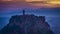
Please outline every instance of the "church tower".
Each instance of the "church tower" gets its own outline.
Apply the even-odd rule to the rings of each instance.
[[[25,10],[23,10],[23,15],[25,15]]]

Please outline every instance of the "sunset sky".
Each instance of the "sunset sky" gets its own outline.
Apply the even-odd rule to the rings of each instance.
[[[51,27],[51,29],[52,27],[54,31],[60,34],[60,0],[0,0],[0,30],[2,28],[9,23],[9,18],[10,20],[11,16],[16,15],[21,15],[23,10],[23,8],[26,12],[26,14],[33,14],[37,16],[46,16],[46,19],[49,24]],[[56,29],[55,30],[55,28],[56,28]]]
[[[5,4],[3,5],[7,4],[6,5],[11,7],[11,5],[15,7],[17,6],[19,7],[23,6],[21,7],[28,7],[26,6],[31,7],[42,8],[42,7],[47,8],[51,8],[60,7],[60,0],[0,0],[0,4],[3,3]]]

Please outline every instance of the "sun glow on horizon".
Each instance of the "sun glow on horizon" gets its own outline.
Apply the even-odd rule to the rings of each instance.
[[[45,2],[51,4],[60,4],[60,0],[0,0],[3,1],[11,1],[15,2],[13,1],[19,2],[20,1],[31,2],[42,2],[40,1]]]
[[[3,2],[8,1],[6,2],[11,1],[10,3],[13,2],[11,3],[18,2],[16,3],[21,2],[23,3],[24,1],[26,5],[27,4],[28,4],[32,6],[37,6],[37,7],[41,6],[44,7],[42,6],[46,7],[44,6],[49,7],[60,7],[60,0],[2,0],[0,1],[5,1]]]
[[[47,3],[54,4],[60,4],[60,1],[51,1]]]

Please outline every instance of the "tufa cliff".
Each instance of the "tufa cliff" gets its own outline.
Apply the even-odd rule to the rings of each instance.
[[[23,15],[16,15],[11,17],[9,21],[9,25],[8,23],[7,26],[4,27],[0,32],[0,34],[53,34],[53,33],[50,29],[50,27],[48,23],[48,22],[45,21],[45,16],[41,16],[29,15],[25,15],[25,12],[23,10]]]

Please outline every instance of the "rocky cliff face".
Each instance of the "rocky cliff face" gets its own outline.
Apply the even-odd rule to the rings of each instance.
[[[3,28],[0,32],[0,34],[52,34],[54,33],[50,30],[50,26],[49,26],[48,22],[45,21],[45,16],[41,16],[29,15],[14,15],[16,16],[12,16],[9,21],[9,24]]]

